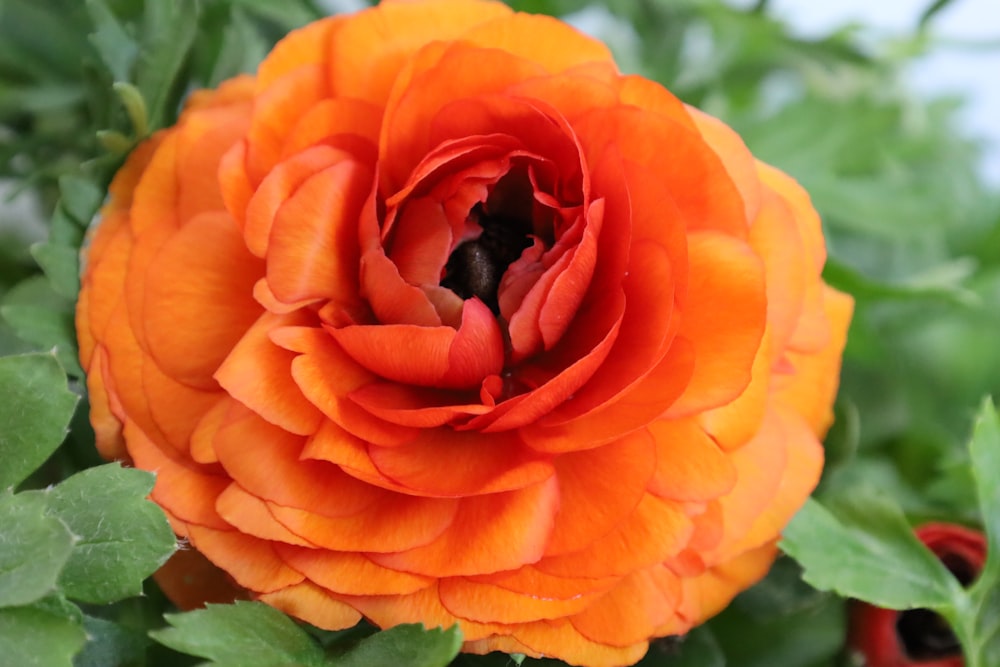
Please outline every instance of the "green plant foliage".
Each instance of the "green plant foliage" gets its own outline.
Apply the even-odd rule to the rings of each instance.
[[[563,16],[588,25],[609,42],[623,69],[655,78],[684,100],[732,124],[756,155],[790,173],[807,188],[822,216],[830,256],[823,276],[856,299],[834,427],[826,441],[827,465],[819,491],[789,527],[782,546],[803,565],[784,557],[758,586],[738,597],[724,613],[686,636],[654,642],[641,667],[842,667],[846,595],[897,608],[928,606],[947,618],[964,645],[969,667],[1000,665],[1000,427],[989,403],[981,408],[970,448],[963,447],[975,406],[984,395],[1000,396],[1000,192],[977,173],[981,146],[960,124],[961,99],[927,99],[913,93],[906,76],[911,64],[941,46],[934,24],[952,0],[927,0],[908,35],[874,36],[861,26],[846,26],[819,37],[800,37],[762,1],[747,11],[718,0],[508,0],[515,9]],[[188,92],[253,70],[280,37],[325,13],[319,0],[0,0],[0,643],[2,664],[89,667],[182,667],[206,659],[217,665],[441,665],[495,667],[559,665],[556,661],[499,654],[454,656],[462,641],[458,631],[407,626],[378,633],[369,625],[330,634],[304,627],[261,603],[239,603],[178,615],[151,583],[139,597],[145,579],[176,547],[165,516],[146,498],[153,481],[147,473],[99,464],[89,425],[73,322],[85,233],[98,217],[113,173],[137,142],[174,122]],[[909,527],[930,518],[985,526],[990,545],[987,567],[973,587],[964,590],[912,535]],[[6,207],[9,193],[28,205]]]
[[[3,648],[3,658],[8,664],[20,667],[72,667],[73,657],[84,644],[86,637],[84,630],[74,619],[39,608],[29,606],[23,607],[0,608],[0,644]]]
[[[462,633],[456,625],[446,630],[439,628],[426,630],[420,625],[400,625],[372,635],[364,639],[345,653],[329,663],[338,667],[393,667],[404,664],[414,667],[446,667],[457,654],[462,644]]]
[[[0,499],[0,528],[4,538],[0,546],[0,607],[11,607],[31,604],[54,592],[61,572],[73,552],[75,537],[59,519],[48,514],[44,495],[38,492],[6,496]]]
[[[0,432],[0,490],[17,485],[46,460],[64,439],[67,426],[79,398],[68,390],[64,371],[52,355],[31,354],[0,358],[0,423],[4,425]]]
[[[929,608],[948,620],[963,646],[966,666],[987,667],[1000,661],[1000,531],[997,521],[986,521],[988,556],[984,568],[971,588],[965,590],[954,577],[913,535],[899,509],[890,502],[869,497],[856,499],[849,503],[841,500],[834,514],[814,500],[809,502],[786,529],[781,547],[805,567],[805,579],[819,589],[830,590],[882,607],[893,609]],[[985,517],[995,517],[1000,510],[1000,419],[991,401],[985,401],[979,413],[970,446],[980,507]]]
[[[160,509],[146,498],[153,486],[154,476],[146,471],[122,468],[115,463],[81,471],[55,487],[48,493],[47,501],[49,512],[63,521],[78,538],[71,557],[60,575],[60,588],[69,597],[83,602],[105,603],[140,594],[143,580],[160,566],[175,549],[175,538]]]
[[[232,605],[209,605],[206,609],[180,614],[167,614],[166,619],[172,627],[154,631],[150,633],[155,640],[176,650],[209,659],[216,667],[283,667],[289,665],[298,665],[302,667],[320,667],[325,664],[324,654],[318,643],[284,614],[262,603],[250,602],[237,602]]]

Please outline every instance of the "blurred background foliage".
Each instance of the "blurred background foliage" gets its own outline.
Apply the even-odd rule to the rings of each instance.
[[[596,3],[591,0],[510,0],[514,8],[564,17],[610,43],[623,69],[657,79],[682,99],[730,122],[757,156],[801,180],[822,214],[829,244],[828,282],[856,296],[857,308],[846,354],[837,423],[827,442],[828,466],[819,495],[831,498],[873,488],[896,497],[913,523],[933,518],[975,523],[978,518],[964,442],[980,397],[1000,392],[1000,194],[977,170],[982,143],[958,123],[961,100],[916,96],[905,77],[907,65],[936,47],[933,12],[947,10],[948,2],[929,2],[924,16],[915,16],[912,34],[874,43],[859,38],[858,26],[841,28],[819,38],[797,37],[764,0],[742,10],[718,0],[642,0]],[[115,167],[138,138],[173,121],[185,93],[253,68],[282,33],[349,3],[311,0],[0,0],[0,354],[55,347],[71,378],[79,379],[72,325],[77,250]],[[767,580],[681,646],[668,642],[656,645],[643,665],[843,665],[844,603],[800,584],[796,565],[783,559]],[[47,473],[56,479],[96,461],[82,403],[71,438]]]

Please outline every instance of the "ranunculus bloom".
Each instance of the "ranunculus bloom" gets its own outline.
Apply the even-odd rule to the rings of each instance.
[[[942,617],[927,609],[896,611],[856,602],[851,607],[849,645],[863,656],[867,667],[963,667],[965,663],[958,640]],[[915,530],[917,536],[942,562],[965,587],[972,584],[981,572],[987,556],[986,538],[981,532],[948,523],[929,523]]]
[[[472,0],[397,2],[312,24],[281,41],[256,74],[192,96],[178,123],[138,147],[118,176],[89,249],[78,313],[79,335],[100,451],[159,473],[152,497],[166,510],[176,532],[254,597],[325,629],[349,627],[363,617],[382,627],[411,622],[462,627],[468,652],[519,651],[589,665],[622,665],[641,658],[651,637],[683,632],[716,612],[770,567],[779,531],[817,483],[852,301],[821,282],[825,252],[820,223],[806,195],[789,177],[757,161],[725,124],[685,106],[657,83],[619,73],[606,47],[550,17],[515,14],[502,4]]]

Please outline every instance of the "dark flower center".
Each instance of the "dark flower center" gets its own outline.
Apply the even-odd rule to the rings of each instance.
[[[899,614],[896,625],[896,631],[908,658],[916,662],[936,660],[961,655],[961,645],[946,620],[938,614],[928,609],[915,609],[905,611]],[[960,557],[948,554],[942,557],[942,562],[963,586],[968,586],[975,579],[976,573],[972,565]]]
[[[927,609],[913,609],[900,613],[896,625],[896,631],[908,658],[916,662],[935,660],[961,655],[960,644],[946,621],[938,614]]]
[[[499,315],[498,292],[501,280],[509,265],[518,259],[523,251],[533,243],[530,235],[534,233],[531,209],[531,186],[521,174],[511,174],[500,181],[487,202],[476,204],[469,213],[469,220],[481,227],[482,231],[478,238],[464,242],[457,246],[448,258],[440,285],[449,289],[463,299],[478,297],[495,315]]]

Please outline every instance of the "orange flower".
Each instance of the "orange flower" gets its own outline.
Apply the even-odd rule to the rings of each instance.
[[[381,627],[410,622],[462,626],[468,652],[503,650],[597,666],[634,663],[652,637],[681,633],[715,613],[769,568],[780,531],[817,482],[851,302],[820,281],[825,252],[819,221],[804,192],[789,177],[756,161],[723,123],[685,106],[656,83],[619,73],[605,47],[551,18],[516,14],[499,3],[470,0],[398,2],[312,24],[281,41],[253,78],[241,78],[192,97],[178,124],[141,145],[118,175],[90,248],[77,317],[100,452],[159,473],[152,497],[166,510],[176,532],[253,596],[323,628],[344,628],[365,617]],[[176,598],[191,599],[173,576],[161,579]]]

